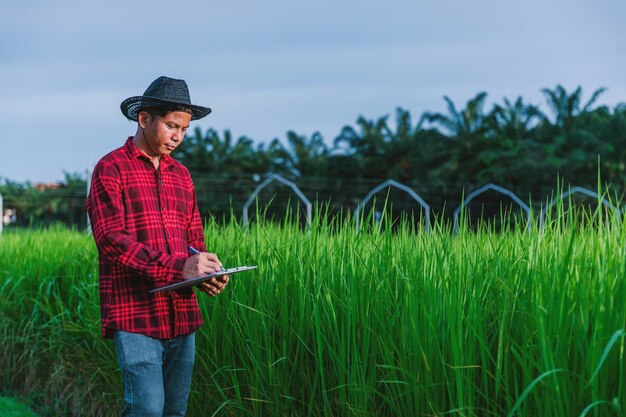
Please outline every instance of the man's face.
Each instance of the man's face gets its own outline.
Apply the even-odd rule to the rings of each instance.
[[[156,155],[169,155],[182,141],[189,126],[191,118],[191,114],[180,111],[170,113],[165,116],[152,116],[146,112],[140,113],[140,122],[142,125],[146,142],[151,151]]]

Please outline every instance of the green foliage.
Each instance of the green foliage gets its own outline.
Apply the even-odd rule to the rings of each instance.
[[[37,417],[37,414],[31,411],[28,407],[14,399],[5,397],[0,397],[0,414],[4,417]]]
[[[621,198],[626,190],[626,104],[594,107],[605,89],[599,88],[585,101],[580,86],[570,93],[561,84],[552,89],[542,88],[546,109],[544,113],[538,105],[525,103],[521,97],[512,102],[506,98],[487,109],[487,93],[481,91],[460,109],[449,97],[445,97],[447,113],[424,112],[416,124],[407,110],[397,108],[394,121],[387,115],[374,119],[359,116],[354,126],[345,126],[331,143],[316,132],[309,136],[288,131],[284,139],[275,138],[268,143],[259,143],[248,137],[235,138],[230,130],[223,131],[194,129],[172,155],[190,169],[198,192],[198,199],[203,218],[215,218],[227,222],[232,214],[239,215],[246,200],[265,174],[276,173],[296,182],[310,200],[329,201],[332,212],[350,213],[370,189],[387,179],[393,179],[409,186],[427,201],[435,213],[447,216],[461,203],[462,196],[485,184],[494,183],[511,190],[526,201],[544,201],[553,191],[556,177],[568,185],[595,189],[600,167],[600,182]],[[48,225],[57,222],[85,227],[84,201],[86,190],[83,177],[68,173],[59,188],[40,190],[29,184],[19,184],[6,180],[0,187],[6,207],[17,208],[19,225]],[[269,213],[282,219],[288,200],[294,196],[271,187],[261,196],[263,205],[273,200]]]
[[[65,173],[65,179],[60,184],[44,184],[34,185],[30,183],[21,184],[13,181],[7,180],[0,184],[0,191],[2,195],[4,208],[11,208],[16,210],[17,216],[16,226],[48,226],[58,223],[80,227],[86,227],[86,215],[85,202],[87,194],[85,178],[77,173]]]
[[[318,215],[306,229],[300,228],[296,212],[282,227],[260,219],[244,229],[234,221],[223,226],[211,221],[206,228],[207,242],[226,265],[258,264],[258,270],[232,277],[226,291],[218,297],[200,297],[204,325],[197,335],[197,357],[188,416],[385,416],[457,415],[538,416],[622,415],[626,398],[624,349],[626,326],[626,229],[615,219],[590,213],[584,222],[560,203],[544,228],[527,232],[522,226],[498,234],[487,224],[470,231],[463,222],[456,237],[445,223],[436,222],[429,235],[406,224],[392,225],[385,215],[378,224],[372,215],[358,231],[348,219]],[[100,339],[95,247],[89,235],[53,227],[47,230],[13,231],[0,239],[0,336],[4,345],[0,358],[2,389],[27,394],[39,391],[50,415],[110,416],[120,411],[122,392],[112,342]]]

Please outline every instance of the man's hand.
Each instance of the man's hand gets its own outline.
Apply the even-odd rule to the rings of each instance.
[[[222,265],[216,254],[208,253],[203,252],[189,257],[186,261],[183,268],[182,275],[183,279],[187,280],[207,275],[221,270]],[[214,296],[220,293],[225,287],[229,280],[228,276],[222,276],[220,277],[214,277],[207,281],[199,285],[199,289],[209,295]]]
[[[207,281],[206,281],[199,285],[199,289],[210,296],[216,296],[222,291],[229,281],[229,277],[226,275],[218,277],[214,277]]]

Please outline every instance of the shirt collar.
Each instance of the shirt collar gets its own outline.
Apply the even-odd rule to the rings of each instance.
[[[133,142],[133,136],[129,136],[124,146],[130,157],[134,159],[140,159],[138,158],[144,159],[150,162],[150,158],[141,151]],[[160,161],[160,168],[163,169],[167,168],[168,166],[172,164],[172,158],[168,155],[162,155]]]

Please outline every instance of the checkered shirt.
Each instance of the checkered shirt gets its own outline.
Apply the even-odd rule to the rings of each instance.
[[[153,288],[181,281],[183,266],[188,256],[188,245],[205,251],[202,222],[199,214],[194,187],[188,170],[170,156],[161,156],[159,168],[155,169],[149,158],[134,145],[130,137],[125,144],[102,158],[94,169],[87,204],[87,208],[99,256],[99,280],[102,334],[106,338],[112,338],[114,330],[123,330],[161,339],[166,339],[194,332],[202,322],[196,297],[192,289],[148,293]]]

